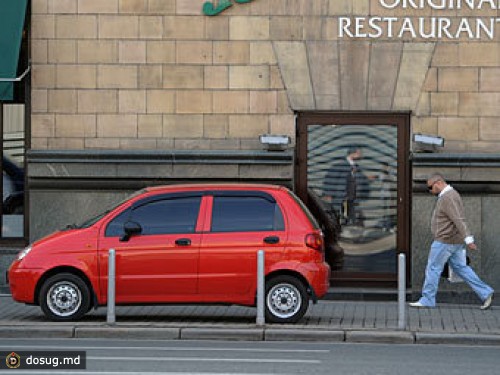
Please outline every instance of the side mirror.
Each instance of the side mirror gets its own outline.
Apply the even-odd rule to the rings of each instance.
[[[140,224],[136,222],[130,221],[129,221],[124,224],[124,234],[120,239],[120,241],[125,242],[129,240],[132,236],[141,234],[142,232],[142,228]]]

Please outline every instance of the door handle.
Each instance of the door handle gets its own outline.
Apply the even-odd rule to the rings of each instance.
[[[280,239],[278,236],[271,236],[264,238],[264,242],[268,244],[275,244],[279,243]]]
[[[175,244],[179,246],[190,246],[191,244],[191,240],[187,238],[182,238],[175,240]]]

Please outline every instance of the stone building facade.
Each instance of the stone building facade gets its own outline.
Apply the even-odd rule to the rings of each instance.
[[[473,257],[473,264],[486,280],[500,288],[500,277],[492,270],[500,261],[494,210],[499,205],[500,99],[500,30],[491,38],[484,32],[478,39],[467,30],[458,30],[461,20],[499,19],[500,13],[490,2],[472,10],[464,1],[446,9],[435,9],[439,1],[325,0],[296,0],[212,1],[212,5],[232,4],[215,16],[203,14],[204,0],[31,0],[31,119],[27,164],[29,196],[29,240],[34,240],[72,221],[93,214],[103,206],[146,184],[198,181],[251,181],[281,183],[292,187],[297,184],[294,166],[297,142],[297,117],[302,113],[408,113],[412,132],[442,136],[446,143],[437,153],[423,155],[407,150],[413,171],[410,183],[412,195],[411,279],[414,288],[419,289],[429,243],[428,220],[432,204],[422,187],[428,173],[439,170],[465,192],[465,202],[482,251]],[[445,35],[430,37],[413,34],[403,22],[429,22],[434,18],[450,19]],[[290,149],[275,153],[264,151],[259,141],[260,134],[290,135]],[[394,18],[391,35],[386,22],[377,37],[366,37],[367,26],[355,28],[356,19]],[[341,29],[341,17],[351,21],[351,28]]]

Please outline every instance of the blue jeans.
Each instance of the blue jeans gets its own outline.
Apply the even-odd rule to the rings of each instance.
[[[485,301],[489,295],[493,293],[493,289],[482,281],[472,269],[471,267],[466,264],[465,248],[463,244],[447,244],[436,241],[434,241],[431,246],[427,264],[424,284],[422,292],[422,296],[419,301],[423,306],[434,307],[436,304],[436,297],[440,276],[447,261],[455,273],[463,279],[474,291],[482,301]]]

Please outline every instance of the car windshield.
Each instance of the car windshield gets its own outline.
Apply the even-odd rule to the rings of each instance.
[[[87,220],[80,224],[67,226],[70,229],[79,229],[88,228],[93,225],[105,216],[110,212],[127,201],[145,192],[145,188],[135,192],[124,199],[115,204],[103,212]]]

